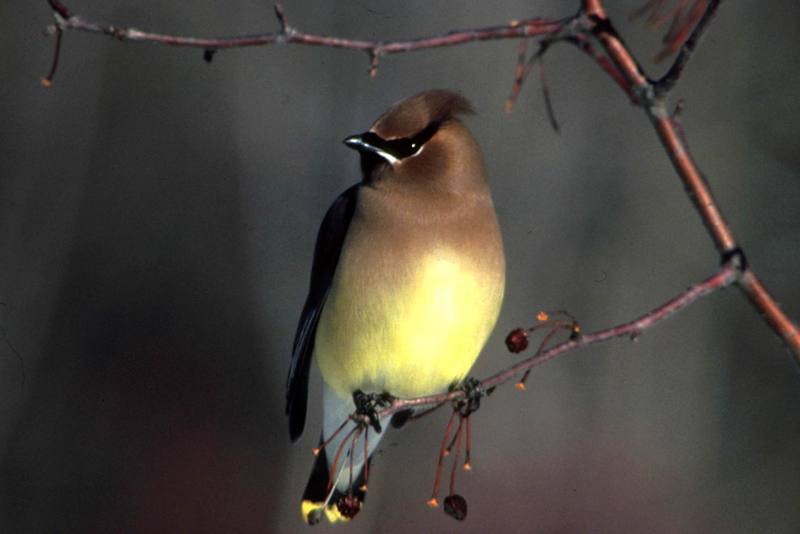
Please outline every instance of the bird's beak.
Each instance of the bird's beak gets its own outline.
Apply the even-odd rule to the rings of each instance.
[[[367,132],[350,136],[343,140],[344,144],[349,147],[360,152],[365,152],[374,154],[382,158],[392,165],[399,161],[396,157],[389,153],[381,146],[382,139],[372,132]]]
[[[350,136],[343,140],[343,143],[350,148],[360,151],[364,150],[372,152],[375,152],[379,149],[373,145],[369,143],[365,140],[366,134],[359,134]]]

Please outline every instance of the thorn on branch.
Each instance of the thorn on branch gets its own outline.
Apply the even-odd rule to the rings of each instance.
[[[370,67],[368,71],[370,77],[375,78],[377,74],[380,58],[383,54],[382,49],[375,47],[377,48],[370,49],[369,53],[370,61]]]

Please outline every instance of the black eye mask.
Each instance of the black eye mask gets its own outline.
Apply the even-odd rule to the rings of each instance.
[[[399,160],[403,159],[416,154],[422,147],[438,130],[441,124],[437,121],[431,123],[422,130],[410,138],[398,138],[390,140],[385,140],[373,132],[367,132],[361,136],[363,141],[388,154]]]

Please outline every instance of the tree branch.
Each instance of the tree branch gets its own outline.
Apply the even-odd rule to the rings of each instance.
[[[530,357],[481,381],[479,387],[485,392],[510,381],[525,372],[531,369],[569,352],[613,339],[627,337],[635,340],[644,332],[700,299],[736,282],[742,274],[744,257],[734,254],[717,272],[705,280],[689,288],[660,306],[629,322],[591,333],[579,335]],[[408,399],[395,399],[390,406],[377,413],[382,418],[406,409],[442,405],[448,402],[455,402],[465,397],[464,390],[455,390],[448,393]]]
[[[703,16],[668,73],[658,82],[653,83],[644,74],[635,58],[614,30],[606,15],[602,0],[583,0],[583,10],[591,23],[590,29],[597,37],[605,51],[630,84],[634,92],[641,96],[637,102],[643,107],[697,211],[722,257],[732,254],[743,255],[743,250],[737,242],[729,225],[722,214],[708,184],[694,160],[674,120],[667,111],[666,97],[679,79],[696,45],[718,7],[719,1],[710,1]],[[739,286],[774,331],[778,334],[793,353],[796,363],[800,366],[800,330],[781,309],[745,261],[744,270]]]
[[[575,17],[560,21],[536,17],[523,20],[514,20],[505,25],[453,31],[440,35],[417,39],[397,41],[379,41],[359,40],[305,33],[289,25],[281,5],[275,3],[275,11],[281,30],[276,32],[214,38],[203,38],[148,32],[131,27],[123,28],[91,21],[73,13],[58,0],[48,0],[56,19],[55,27],[62,31],[78,31],[105,35],[124,41],[159,43],[172,46],[191,47],[212,50],[282,44],[290,44],[348,49],[368,53],[370,60],[370,74],[375,76],[378,58],[385,55],[458,45],[477,41],[507,39],[542,36],[557,32]],[[54,70],[45,80],[51,83]]]

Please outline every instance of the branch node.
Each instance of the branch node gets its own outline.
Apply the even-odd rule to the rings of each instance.
[[[736,246],[732,249],[722,252],[721,257],[721,265],[725,265],[729,263],[735,268],[739,276],[745,272],[749,267],[748,261],[746,255],[741,247]]]
[[[73,16],[65,17],[60,13],[54,10],[53,15],[55,21],[55,25],[58,29],[62,29],[62,30],[67,28],[69,24],[69,20],[73,18]]]
[[[125,41],[129,38],[131,33],[138,32],[135,28],[128,29],[116,27],[112,25],[107,28],[106,32],[112,37],[121,41]]]
[[[666,110],[665,99],[656,93],[655,87],[653,83],[648,81],[640,85],[634,84],[631,90],[634,100],[637,104],[649,110],[654,116],[658,117],[667,118],[669,113]]]

